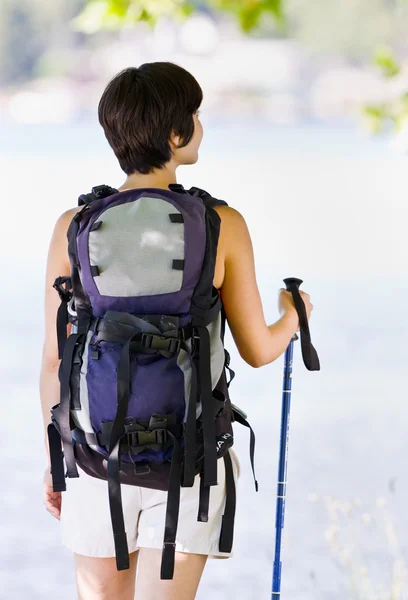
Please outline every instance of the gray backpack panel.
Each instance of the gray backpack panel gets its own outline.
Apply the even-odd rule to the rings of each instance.
[[[211,377],[212,389],[214,390],[221,377],[224,367],[225,358],[224,347],[221,337],[221,312],[214,321],[207,326],[210,335],[211,345]],[[177,364],[183,372],[184,376],[185,398],[187,410],[191,387],[191,369],[190,358],[188,354],[185,350],[181,349],[177,360]],[[197,409],[196,416],[198,419],[202,411],[201,402],[197,402]],[[186,344],[191,352],[191,340],[187,340]]]
[[[183,272],[172,267],[174,260],[184,261],[184,223],[175,223],[170,220],[170,214],[179,213],[174,206],[161,198],[141,197],[137,202],[122,204],[106,209],[98,218],[102,223],[100,227],[89,233],[89,251],[90,265],[98,265],[99,273],[95,279],[95,283],[100,294],[107,296],[126,297],[149,296],[180,291],[182,286]]]

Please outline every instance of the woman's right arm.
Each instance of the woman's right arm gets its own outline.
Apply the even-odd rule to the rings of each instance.
[[[47,262],[45,288],[45,330],[40,377],[40,396],[44,423],[46,458],[49,467],[49,456],[47,430],[47,426],[51,422],[50,413],[51,408],[60,401],[60,386],[58,375],[60,360],[58,356],[58,347],[56,327],[56,317],[60,302],[59,296],[53,286],[56,277],[70,275],[70,266],[68,252],[67,230],[70,222],[78,209],[71,209],[63,214],[56,223],[49,248]],[[70,324],[67,329],[68,336],[70,331]]]
[[[282,355],[299,327],[299,321],[291,293],[281,289],[279,301],[279,309],[282,316],[276,323],[268,326],[265,321],[262,304],[256,280],[253,247],[245,220],[239,212],[229,207],[223,206],[217,208],[221,221],[221,228],[217,258],[224,263],[224,271],[221,289],[221,295],[229,326],[241,357],[251,366],[260,367],[272,362]],[[313,308],[308,294],[300,292],[305,305],[308,319]]]

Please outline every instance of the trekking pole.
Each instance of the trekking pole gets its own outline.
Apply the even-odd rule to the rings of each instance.
[[[281,574],[282,564],[280,559],[282,534],[284,523],[285,503],[287,478],[287,461],[289,436],[290,411],[294,341],[299,339],[296,332],[284,354],[284,370],[282,400],[282,409],[280,439],[280,449],[277,490],[275,556],[273,565],[272,600],[280,599]],[[287,290],[293,292],[295,306],[299,316],[300,328],[302,336],[302,353],[306,367],[310,370],[320,370],[320,364],[317,354],[311,343],[305,306],[299,292],[299,288],[303,281],[296,278],[288,278],[284,280]]]

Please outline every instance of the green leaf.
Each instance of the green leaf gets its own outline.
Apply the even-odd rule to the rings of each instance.
[[[392,103],[390,104],[386,104],[370,105],[366,106],[362,109],[362,113],[370,130],[374,133],[381,133],[386,125],[388,130],[391,128],[397,130],[405,124],[408,117],[408,107],[404,109]]]
[[[110,5],[109,0],[92,0],[87,2],[82,12],[72,22],[73,28],[79,31],[90,34],[94,33],[104,27],[104,22],[108,13]]]
[[[369,105],[362,108],[362,113],[365,118],[365,121],[369,129],[372,133],[377,134],[381,133],[383,126],[384,121],[386,117],[386,109],[385,105]]]
[[[381,46],[377,48],[374,57],[374,64],[381,69],[382,72],[385,77],[390,78],[400,74],[401,68],[396,59],[391,49],[385,46]]]
[[[183,3],[180,7],[180,11],[181,15],[187,18],[188,17],[195,12],[196,8],[190,3],[186,2],[188,3]]]
[[[210,4],[218,11],[231,13],[237,17],[241,27],[244,32],[249,33],[259,25],[263,16],[268,14],[272,15],[278,23],[283,22],[283,0],[210,0]]]
[[[109,5],[107,12],[107,15],[112,15],[120,18],[121,19],[125,19],[129,8],[130,0],[110,0]]]
[[[261,13],[260,7],[257,6],[252,8],[244,7],[240,10],[239,15],[239,20],[242,30],[247,33],[254,29],[258,25]]]
[[[386,109],[385,105],[368,105],[363,108],[363,113],[367,116],[375,118],[384,118],[386,115]]]

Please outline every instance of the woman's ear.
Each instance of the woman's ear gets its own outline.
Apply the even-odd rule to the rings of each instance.
[[[173,151],[178,149],[181,141],[181,139],[179,135],[174,135],[176,134],[172,133],[170,139],[170,145]]]

